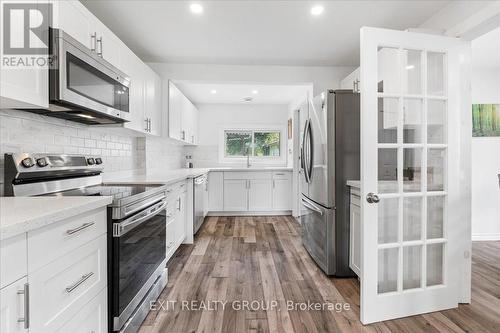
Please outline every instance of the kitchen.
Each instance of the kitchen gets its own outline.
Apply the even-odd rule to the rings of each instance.
[[[35,1],[33,8],[50,18],[45,24],[47,50],[38,53],[53,60],[49,68],[7,68],[3,62],[0,118],[2,165],[1,232],[2,300],[2,332],[64,332],[76,330],[100,332],[277,331],[349,331],[349,326],[367,330],[385,320],[456,307],[460,303],[470,303],[470,240],[445,229],[444,221],[456,221],[456,213],[470,214],[468,204],[453,212],[446,210],[445,198],[470,201],[470,188],[452,185],[448,179],[471,177],[444,163],[468,155],[466,144],[455,140],[468,129],[441,115],[444,103],[464,111],[468,101],[455,93],[463,88],[450,84],[446,94],[442,82],[460,82],[452,70],[460,67],[452,58],[467,53],[450,37],[427,35],[435,10],[442,9],[441,15],[456,15],[455,3],[384,2],[385,11],[406,15],[406,24],[383,17],[361,17],[348,28],[350,54],[330,46],[319,56],[314,54],[322,46],[298,31],[314,34],[348,10],[370,13],[363,3],[314,5],[306,2],[258,4],[241,2]],[[282,11],[302,20],[295,35],[310,44],[299,51],[284,23],[280,45],[268,52],[274,36],[248,31],[249,23],[260,17],[268,29]],[[496,2],[470,6],[469,13],[494,13]],[[486,25],[487,14],[473,26],[446,26],[464,33]],[[448,247],[469,251],[465,260],[443,254]],[[370,39],[389,46],[358,55],[360,45],[371,48]],[[15,2],[2,1],[2,13],[27,9]],[[463,276],[461,284],[449,283],[443,267]],[[398,61],[404,60],[406,84],[397,79]],[[441,54],[418,50],[444,49],[451,58],[445,67]],[[413,31],[389,33],[364,27],[371,26]],[[482,321],[490,313],[481,307],[482,312],[465,326]],[[362,111],[364,106],[379,111],[377,119]],[[375,307],[373,301],[382,297],[393,303]],[[411,307],[413,294],[423,302],[417,310]],[[373,174],[370,161],[378,158],[378,173]],[[186,27],[179,39],[174,33],[176,25]],[[430,213],[423,224],[418,217],[424,209]],[[426,67],[431,76],[411,75]],[[236,36],[248,36],[248,43],[234,42]],[[374,82],[372,90],[363,90],[363,82]],[[432,116],[417,115],[417,110],[426,108]],[[459,164],[467,171],[471,162],[466,158]],[[412,325],[419,320],[411,317],[401,320]],[[381,98],[374,105],[367,92]],[[379,192],[369,193],[362,187],[376,189],[379,180]],[[456,121],[470,119],[465,110]],[[21,19],[11,12],[9,24]],[[24,40],[11,31],[10,40]],[[227,41],[215,36],[225,30]],[[442,302],[428,301],[439,294]],[[398,117],[400,107],[409,115]],[[425,320],[438,327],[434,317]],[[369,62],[374,53],[380,62]],[[414,14],[403,9],[413,5]],[[471,222],[462,221],[465,231]]]

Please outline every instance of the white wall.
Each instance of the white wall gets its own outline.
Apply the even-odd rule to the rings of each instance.
[[[286,143],[286,129],[288,117],[288,105],[260,105],[238,104],[199,104],[198,107],[200,116],[199,123],[199,145],[196,147],[185,147],[185,153],[192,156],[195,167],[205,167],[225,165],[219,161],[219,152],[220,134],[224,127],[230,127],[234,128],[245,127],[252,127],[273,126],[282,127],[285,131],[282,138]],[[286,165],[286,152],[284,151],[282,155],[281,165]]]
[[[473,240],[500,240],[500,188],[498,178],[500,171],[500,137],[472,137],[472,234]],[[475,60],[480,52],[487,52],[485,45],[489,44],[479,40],[472,42],[472,57],[473,61],[472,76],[472,103],[477,104],[500,104],[500,53],[493,57],[493,62],[487,63]],[[498,43],[498,40],[492,40],[491,43]]]
[[[307,84],[313,83],[314,96],[327,89],[335,89],[339,87],[340,80],[354,70],[354,67],[342,67],[288,66],[261,66],[239,65],[187,64],[148,63],[164,80],[170,79],[177,80],[207,81],[215,83],[240,82],[270,83],[279,84]]]

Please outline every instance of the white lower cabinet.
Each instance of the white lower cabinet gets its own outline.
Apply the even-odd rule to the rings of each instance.
[[[210,172],[208,175],[208,211],[223,211],[224,207],[224,172]]]
[[[167,217],[166,234],[166,255],[167,261],[171,258],[177,249],[184,241],[186,237],[187,211],[189,206],[187,203],[187,188],[186,190],[187,183],[186,181],[182,181],[167,187],[167,206],[166,213]]]
[[[272,172],[268,171],[225,171],[223,172],[210,172],[209,177],[209,210],[212,212],[222,212],[275,213],[285,212],[292,209],[291,196],[291,171]]]
[[[253,180],[249,180],[248,199],[248,211],[267,211],[272,210],[272,199],[273,195],[272,180],[270,179],[257,179]]]
[[[25,322],[25,306],[30,301],[26,298],[25,291],[25,287],[27,284],[27,278],[25,277],[5,287],[0,290],[0,332],[15,333],[28,332],[27,328],[24,327],[29,323]]]
[[[352,270],[360,277],[361,243],[361,231],[360,202],[359,189],[355,189],[351,188],[350,203],[350,244],[349,265]]]
[[[292,209],[292,205],[291,200],[292,196],[291,194],[292,188],[291,183],[291,179],[287,178],[282,179],[273,179],[273,188],[272,195],[273,210],[283,211]]]
[[[62,220],[34,230],[0,241],[0,269],[2,282],[0,292],[0,333],[32,332],[38,333],[71,332],[107,332],[107,242],[106,227],[107,223],[106,206],[98,209]],[[30,327],[25,330],[25,325]]]
[[[248,180],[244,179],[224,179],[224,211],[248,211]]]
[[[69,333],[67,332],[76,333],[107,333],[107,293],[105,288],[93,299],[85,305],[83,307],[79,312],[62,326],[54,332],[57,333]]]
[[[107,259],[106,255],[107,247],[106,234],[72,251],[29,275],[30,292],[31,322],[30,326],[36,333],[55,332],[65,323],[75,316],[80,309],[107,286]]]

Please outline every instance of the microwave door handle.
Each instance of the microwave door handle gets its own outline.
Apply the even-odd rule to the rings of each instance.
[[[124,235],[138,226],[152,217],[158,215],[161,211],[165,209],[167,205],[167,201],[163,201],[159,203],[148,209],[146,214],[142,213],[133,216],[126,220],[122,222],[113,224],[113,237],[120,237]]]

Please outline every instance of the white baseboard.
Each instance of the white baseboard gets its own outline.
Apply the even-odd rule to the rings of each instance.
[[[232,212],[224,211],[220,211],[208,212],[207,216],[266,216],[287,215],[291,215],[291,210],[287,210],[283,211],[267,211],[259,212],[237,211],[230,211]]]
[[[482,233],[480,234],[472,234],[472,241],[500,241],[500,233],[486,234],[488,233]]]

